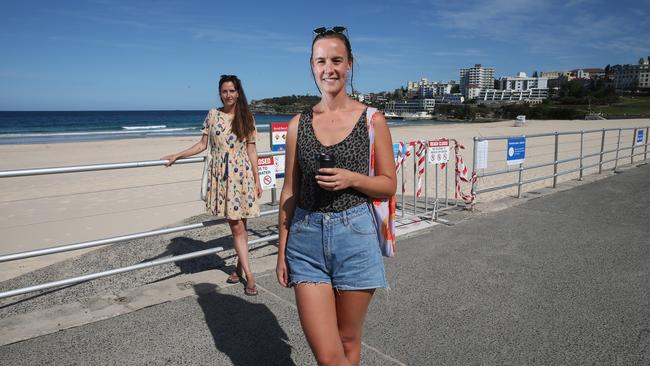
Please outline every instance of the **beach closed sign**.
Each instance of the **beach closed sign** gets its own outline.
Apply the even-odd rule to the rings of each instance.
[[[258,175],[262,189],[266,190],[274,188],[276,185],[276,170],[274,160],[272,156],[270,157],[258,157]]]
[[[449,159],[449,140],[445,139],[436,139],[428,141],[428,164],[438,164],[447,163]]]
[[[525,150],[526,140],[523,136],[519,138],[509,138],[507,141],[507,158],[506,160],[508,165],[515,165],[523,163],[525,159]]]
[[[288,123],[271,123],[271,151],[286,151],[286,137],[288,129]]]

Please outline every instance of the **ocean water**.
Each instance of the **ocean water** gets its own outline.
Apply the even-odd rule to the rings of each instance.
[[[113,139],[125,139],[170,136],[199,136],[207,110],[197,111],[56,111],[16,112],[0,111],[0,144],[62,143],[66,142],[91,141]],[[288,122],[293,115],[255,115],[258,132],[268,132],[272,122]],[[412,124],[421,124],[440,123],[436,122],[389,120],[389,126]]]
[[[139,138],[167,136],[199,136],[207,110],[200,111],[79,111],[0,112],[0,144],[54,143],[59,142],[92,141],[97,140]],[[256,115],[256,124],[260,132],[268,131],[271,122],[285,122],[291,119],[291,115]]]

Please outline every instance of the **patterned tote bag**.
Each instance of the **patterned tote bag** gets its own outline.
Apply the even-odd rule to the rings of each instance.
[[[392,258],[395,254],[395,223],[396,201],[396,195],[390,197],[381,199],[377,198],[371,198],[370,203],[377,227],[380,248],[383,256]],[[369,169],[369,176],[375,176],[375,157],[374,150],[375,146],[374,142],[375,132],[375,115],[377,112],[377,108],[368,107],[366,117],[370,144]]]

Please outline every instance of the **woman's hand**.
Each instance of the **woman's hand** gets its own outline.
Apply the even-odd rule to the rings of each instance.
[[[338,168],[322,168],[318,170],[319,174],[315,176],[318,185],[325,190],[332,191],[342,190],[354,186],[354,183],[359,174],[346,169]]]
[[[258,179],[256,182],[256,188],[257,198],[261,198],[263,193],[263,190],[259,181]]]
[[[279,255],[278,255],[277,259],[276,272],[277,279],[279,283],[282,287],[288,287],[288,273],[286,259]]]
[[[174,154],[170,155],[168,155],[161,158],[159,159],[162,160],[168,160],[168,162],[164,164],[168,167],[170,166],[178,159],[176,155]]]

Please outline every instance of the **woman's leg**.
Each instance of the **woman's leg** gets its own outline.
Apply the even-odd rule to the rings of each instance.
[[[359,365],[361,348],[361,341],[363,325],[369,304],[374,293],[374,289],[369,290],[338,291],[335,296],[339,335],[341,340],[346,357],[351,365]]]
[[[246,219],[241,219],[239,220],[228,220],[229,225],[233,236],[233,242],[238,258],[237,270],[241,273],[245,274],[246,278],[246,286],[249,288],[253,288],[255,284],[255,280],[250,267],[248,255],[248,237],[246,225],[247,223]]]
[[[339,331],[337,324],[337,318],[336,303],[334,291],[330,284],[314,283],[303,283],[294,286],[295,290],[296,302],[302,327],[308,342],[314,354],[319,365],[351,365],[346,357],[343,346],[340,340]]]

